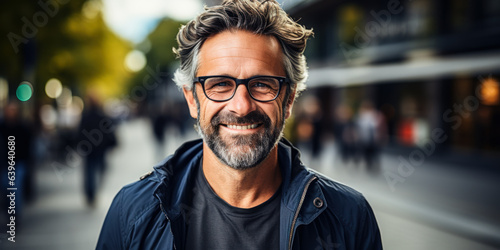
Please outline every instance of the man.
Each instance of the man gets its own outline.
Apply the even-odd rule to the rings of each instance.
[[[98,142],[84,158],[84,170],[83,179],[84,189],[83,187],[87,205],[91,208],[95,208],[95,202],[99,187],[100,186],[98,180],[102,179],[107,169],[107,164],[105,159],[108,151],[115,147],[117,143],[114,131],[106,131],[101,137]],[[78,131],[86,131],[87,133],[80,134],[79,141],[83,141],[87,139],[88,131],[99,130],[102,125],[102,121],[112,121],[103,111],[101,101],[98,95],[95,91],[90,91],[85,98],[85,108],[80,122]]]
[[[186,143],[142,180],[124,187],[116,196],[105,220],[97,246],[100,249],[381,249],[380,233],[371,208],[361,194],[304,167],[300,161],[298,151],[286,140],[281,138],[285,120],[289,117],[295,97],[303,89],[307,73],[303,53],[306,41],[313,33],[288,18],[275,1],[227,0],[220,6],[209,8],[182,28],[177,36],[179,47],[176,51],[182,63],[175,75],[175,81],[182,88],[192,116],[197,119],[197,128],[203,139]]]

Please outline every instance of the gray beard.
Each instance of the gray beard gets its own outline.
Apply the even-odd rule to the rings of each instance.
[[[277,144],[281,138],[284,127],[283,121],[276,127],[272,128],[270,120],[266,115],[255,112],[250,114],[243,118],[231,117],[228,114],[222,115],[220,113],[214,116],[210,124],[204,127],[200,125],[199,118],[197,120],[198,132],[208,146],[221,162],[230,167],[237,170],[243,170],[252,168],[258,165],[268,157],[271,151]],[[256,118],[248,118],[251,117],[260,117],[259,122],[263,128],[263,132],[249,135],[233,135],[221,136],[219,129],[220,128],[219,121],[221,116],[225,116],[224,124],[228,120],[242,124],[245,123],[254,123]]]
[[[193,91],[194,96],[197,106],[197,131],[207,145],[222,163],[236,170],[243,170],[255,167],[267,158],[272,150],[277,144],[283,135],[285,116],[284,112],[280,125],[279,123],[276,127],[272,127],[270,119],[267,115],[254,111],[243,117],[238,117],[225,113],[217,113],[212,119],[208,125],[204,127],[200,125],[200,105],[195,91]],[[247,135],[225,136],[229,138],[222,138],[219,129],[221,121],[225,123],[261,123],[264,132],[255,134]]]

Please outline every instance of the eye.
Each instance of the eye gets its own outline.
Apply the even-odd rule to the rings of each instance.
[[[254,83],[252,86],[256,88],[271,88],[269,84],[268,84],[264,82],[261,81]]]
[[[249,85],[253,90],[261,92],[273,91],[277,91],[277,90],[279,87],[279,83],[276,79],[270,78],[257,78],[250,82],[250,85]]]
[[[235,84],[231,79],[229,79],[222,77],[217,77],[213,78],[209,78],[205,83],[205,87],[206,91],[219,92],[219,93],[224,92],[230,92],[234,88]]]
[[[220,81],[222,82],[217,82],[213,84],[213,87],[224,87],[232,85],[229,83],[231,82],[225,81]]]

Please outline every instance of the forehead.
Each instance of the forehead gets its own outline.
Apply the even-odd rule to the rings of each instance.
[[[259,71],[258,74],[284,74],[282,59],[283,53],[280,45],[278,41],[274,36],[254,34],[250,32],[241,30],[234,30],[232,31],[225,31],[210,37],[205,41],[200,50],[199,75],[206,73],[217,74],[225,74],[232,75],[236,77],[241,75],[250,74],[254,71]]]

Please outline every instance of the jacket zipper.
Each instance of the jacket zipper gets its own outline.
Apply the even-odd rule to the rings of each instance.
[[[314,176],[307,182],[303,192],[300,200],[296,211],[293,219],[290,233],[289,242],[289,247],[288,249],[292,250],[292,241],[294,230],[295,225],[301,208],[305,199],[306,194],[310,185],[316,178],[318,177]]]
[[[168,221],[170,221],[170,220],[167,215],[161,202],[160,203],[160,207],[162,211],[162,212]],[[173,240],[173,246],[174,250],[176,249],[175,242],[174,238]],[[170,232],[172,235],[173,237],[173,233],[171,228],[170,227]]]

